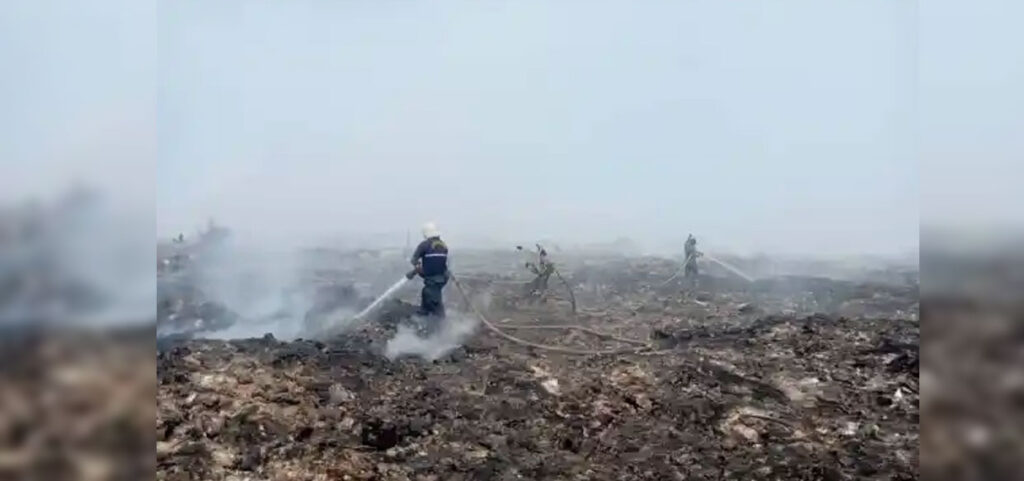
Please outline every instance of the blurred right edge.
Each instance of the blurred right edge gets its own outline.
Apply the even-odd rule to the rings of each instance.
[[[985,232],[923,227],[921,233],[921,274],[922,364],[920,376],[920,411],[921,415],[920,472],[922,479],[948,480],[979,479],[1019,479],[1024,472],[1024,233],[998,229]]]

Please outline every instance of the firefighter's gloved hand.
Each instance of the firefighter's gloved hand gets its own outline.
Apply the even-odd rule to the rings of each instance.
[[[414,278],[417,272],[415,269],[412,270],[405,274],[406,279],[410,280]]]

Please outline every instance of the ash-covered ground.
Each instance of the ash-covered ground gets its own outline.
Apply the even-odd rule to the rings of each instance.
[[[131,327],[108,330],[5,326],[0,333],[0,480],[124,480],[151,479],[154,468],[152,423],[155,416],[153,400],[157,390],[154,375],[153,327]]]
[[[347,327],[315,341],[269,335],[242,339],[200,339],[220,335],[189,331],[202,304],[223,327],[248,320],[198,293],[163,313],[160,322],[173,334],[158,341],[157,479],[306,480],[346,479],[445,480],[474,479],[916,479],[918,475],[919,295],[915,273],[888,273],[851,280],[779,275],[750,283],[709,267],[695,289],[676,281],[663,284],[679,267],[677,262],[653,258],[554,257],[578,304],[574,315],[566,286],[552,278],[549,297],[536,302],[524,298],[522,263],[511,253],[477,253],[456,259],[454,268],[474,305],[493,323],[515,337],[537,344],[593,351],[636,347],[582,330],[550,327],[576,325],[650,345],[633,353],[597,355],[565,354],[511,342],[480,326],[453,283],[445,291],[450,319],[461,331],[447,340],[460,346],[423,355],[390,356],[415,306],[418,280],[363,323],[342,322],[401,274],[404,255],[335,253],[338,263],[320,262],[313,275],[304,327],[343,323]],[[360,284],[366,272],[376,272],[377,280]],[[398,353],[425,353],[414,346]]]

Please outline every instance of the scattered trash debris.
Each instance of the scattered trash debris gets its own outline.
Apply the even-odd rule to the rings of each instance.
[[[412,294],[382,302],[359,327],[325,339],[280,341],[273,337],[229,340],[171,339],[161,343],[158,358],[158,479],[294,479],[321,475],[352,479],[496,479],[569,477],[596,479],[721,479],[723,472],[740,479],[845,478],[881,477],[912,480],[917,473],[918,323],[880,309],[878,316],[843,317],[837,314],[844,303],[885,293],[904,307],[913,303],[917,290],[898,286],[803,278],[760,278],[751,283],[737,278],[707,277],[693,295],[653,287],[673,272],[673,263],[634,259],[582,263],[563,252],[566,282],[577,291],[578,312],[573,316],[567,293],[554,293],[552,302],[529,308],[505,302],[522,291],[486,256],[460,258],[460,268],[475,268],[448,289],[450,315],[471,316],[477,308],[496,329],[480,329],[438,357],[387,356],[387,346],[415,310]]]

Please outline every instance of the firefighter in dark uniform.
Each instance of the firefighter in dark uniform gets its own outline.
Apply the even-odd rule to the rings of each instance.
[[[697,259],[701,255],[696,248],[697,241],[691,233],[684,244],[684,251],[686,257],[684,267],[684,277],[689,280],[690,284],[695,287],[699,273]]]
[[[421,295],[421,303],[418,314],[429,319],[428,325],[434,328],[445,316],[442,292],[449,279],[448,264],[448,249],[445,243],[441,240],[439,231],[433,223],[426,223],[423,228],[424,239],[417,247],[410,262],[416,267],[406,275],[410,280],[417,274],[423,278],[424,283]]]

